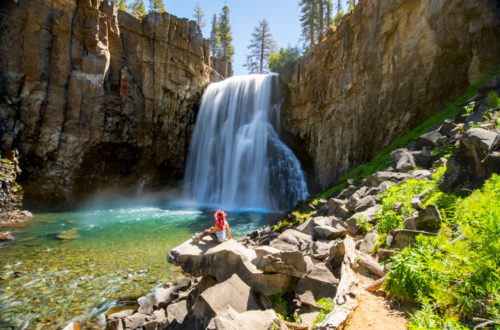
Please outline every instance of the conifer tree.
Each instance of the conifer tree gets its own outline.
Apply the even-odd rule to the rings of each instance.
[[[124,0],[113,0],[114,4],[115,3],[119,10],[126,11],[128,10],[126,3],[126,1]]]
[[[232,58],[234,54],[234,48],[231,43],[233,39],[231,31],[231,27],[229,23],[229,9],[226,5],[222,8],[222,12],[219,18],[218,27],[218,36],[220,44],[219,51],[217,55],[219,58],[226,59],[232,63]]]
[[[194,14],[193,16],[195,20],[200,28],[201,29],[203,29],[206,25],[204,18],[205,15],[200,5],[199,1],[198,1],[194,9]]]
[[[213,17],[211,24],[210,42],[211,52],[213,57],[220,53],[219,48],[220,48],[219,31],[218,33],[219,27],[218,22],[216,14],[214,14]]]
[[[299,5],[303,8],[301,9],[302,15],[300,19],[302,27],[302,37],[305,42],[306,48],[311,47],[322,39],[325,33],[329,28],[331,24],[332,0],[300,0]]]
[[[136,16],[137,17],[142,17],[146,15],[146,10],[144,5],[143,0],[135,0],[130,7],[132,15]]]
[[[243,66],[246,66],[250,73],[258,73],[260,74],[269,72],[268,69],[267,61],[271,53],[275,50],[276,46],[271,34],[269,24],[267,20],[264,19],[258,23],[260,24],[253,30],[251,43],[247,46],[251,53],[247,57],[247,63]]]
[[[163,3],[163,0],[149,0],[149,7],[150,11],[148,12],[155,12],[164,13],[165,11]]]

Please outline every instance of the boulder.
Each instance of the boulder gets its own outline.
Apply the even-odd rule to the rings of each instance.
[[[272,274],[268,274],[258,269],[255,264],[257,256],[255,250],[244,247],[243,245],[234,240],[228,240],[222,243],[218,244],[212,241],[211,238],[207,238],[200,242],[194,242],[190,240],[171,250],[168,255],[167,260],[172,263],[178,265],[186,272],[194,276],[211,275],[220,283],[230,278],[233,274],[237,274],[244,282],[255,290],[265,295],[271,295],[279,291],[287,291],[292,282],[291,276],[277,273]],[[291,251],[295,251],[299,248],[304,248],[312,246],[312,238],[309,236],[295,230],[287,230],[276,239],[272,241],[284,250]]]
[[[230,306],[230,307],[240,314],[248,310],[257,310],[261,308],[257,298],[248,285],[239,278],[237,274],[235,274],[225,281],[209,288],[199,295],[193,307],[193,314],[201,318],[212,318],[218,315]],[[168,316],[168,309],[167,311],[167,318]]]
[[[356,235],[359,231],[359,227],[357,223],[357,219],[361,217],[365,217],[369,222],[373,222],[376,220],[378,211],[381,207],[381,205],[374,205],[366,210],[355,214],[350,218],[346,221],[346,223],[348,227],[348,232],[352,235]]]
[[[355,207],[355,212],[358,213],[363,211],[375,205],[376,203],[376,201],[374,197],[368,195],[359,200]]]
[[[288,229],[277,237],[275,240],[271,241],[270,246],[277,248],[284,251],[296,251],[298,250],[306,254],[311,253],[312,243],[312,236],[293,229]]]
[[[431,167],[432,163],[432,155],[430,150],[426,149],[422,150],[419,150],[410,152],[413,157],[416,166],[419,167],[423,168],[427,168]]]
[[[313,246],[312,248],[314,257],[319,260],[324,260],[329,257],[331,247],[338,241],[324,240],[317,240],[313,242]]]
[[[320,239],[324,239],[333,240],[339,238],[344,238],[347,234],[347,227],[344,223],[340,223],[335,225],[335,227],[324,225],[314,227],[314,237]]]
[[[172,300],[176,298],[177,295],[176,290],[177,292],[176,287],[172,287],[168,288],[157,288],[152,292],[153,296],[152,302],[154,307],[164,307],[169,304]]]
[[[302,277],[296,284],[295,289],[297,296],[301,302],[313,306],[317,306],[316,302],[323,297],[330,298],[334,298],[337,289],[338,281],[324,263],[319,263],[313,266],[315,267]]]
[[[450,135],[451,131],[456,128],[457,125],[456,125],[452,119],[445,119],[445,120],[442,124],[439,129],[439,133],[448,137],[452,136]]]
[[[313,230],[314,224],[313,219],[311,218],[307,220],[300,225],[296,227],[296,230],[308,235],[312,236],[314,232]]]
[[[390,181],[399,182],[407,179],[410,177],[408,174],[404,173],[385,171],[379,171],[369,176],[363,180],[363,184],[368,187],[376,187],[380,185],[382,183],[386,181]]]
[[[461,138],[459,146],[448,160],[445,173],[441,178],[438,185],[443,192],[455,194],[473,190],[481,187],[484,181],[491,176],[491,173],[500,173],[500,153],[494,150],[499,147],[500,141],[499,136],[497,133],[480,128],[472,128]]]
[[[415,230],[403,229],[396,229],[390,231],[387,238],[387,245],[392,248],[398,249],[402,249],[407,246],[413,246],[416,241],[415,240],[416,236],[420,235],[435,236],[437,234],[428,232]]]
[[[123,320],[125,328],[134,329],[141,327],[145,323],[146,317],[146,315],[140,313],[136,313],[129,316]]]
[[[439,141],[443,136],[437,131],[430,131],[416,138],[414,141],[421,150],[425,147],[431,148],[432,149],[437,145]]]
[[[329,255],[327,260],[326,263],[330,265],[332,270],[340,266],[344,258],[345,252],[344,240],[335,240],[337,241],[332,241],[330,248]]]
[[[329,199],[328,200],[328,207],[327,216],[334,216],[343,220],[349,219],[350,215],[350,214],[348,210],[346,209],[345,205],[345,201],[339,199],[331,198]]]
[[[405,172],[410,170],[416,167],[416,162],[415,164],[414,156],[408,150],[408,149],[403,148],[401,149],[397,149],[393,151],[390,155],[396,168],[398,172]]]
[[[167,309],[166,310],[166,319],[169,324],[175,322],[182,324],[183,321],[188,313],[186,300],[182,300],[178,302],[168,305]]]
[[[378,238],[378,234],[375,232],[371,232],[367,234],[366,234],[361,243],[359,247],[359,250],[367,254],[371,254],[376,244],[376,242]]]
[[[122,319],[127,317],[133,314],[134,310],[132,309],[127,309],[116,313],[114,313],[108,316],[109,321],[110,320],[115,319]]]
[[[266,272],[274,272],[288,275],[299,278],[302,277],[307,270],[307,266],[302,253],[298,251],[279,251],[279,252],[263,256],[261,260],[257,261],[257,267],[262,270]]]
[[[154,297],[152,293],[150,293],[146,295],[146,296],[138,298],[137,301],[139,306],[138,308],[138,312],[144,314],[151,314],[153,311],[153,297]]]
[[[108,319],[106,325],[106,330],[123,330],[123,323],[121,318],[117,318],[115,319]]]
[[[263,311],[248,311],[240,313],[229,307],[210,321],[207,329],[228,330],[242,330],[253,329],[257,330],[278,329],[288,329],[279,319],[275,312],[271,309]]]
[[[415,228],[419,230],[423,230],[427,231],[436,232],[440,229],[442,221],[442,217],[440,212],[437,206],[432,204],[427,206],[424,210],[419,211],[417,216],[414,220]]]
[[[176,291],[184,291],[190,288],[192,283],[191,284],[191,280],[187,277],[183,277],[185,278],[181,278],[175,286],[174,289]]]

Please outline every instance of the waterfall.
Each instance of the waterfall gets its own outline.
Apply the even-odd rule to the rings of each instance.
[[[221,207],[227,209],[250,209],[283,210],[288,209],[308,196],[307,186],[299,162],[293,153],[280,139],[278,134],[280,105],[273,97],[273,90],[277,90],[277,76],[269,75],[249,75],[234,77],[209,85],[202,98],[201,106],[196,122],[188,156],[183,189],[184,197],[191,198],[202,205]]]

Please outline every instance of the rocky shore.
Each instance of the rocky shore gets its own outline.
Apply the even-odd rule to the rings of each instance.
[[[264,227],[241,238],[218,244],[207,238],[198,243],[190,239],[169,252],[167,260],[181,267],[185,273],[190,275],[175,285],[159,287],[144,297],[138,298],[138,310],[127,310],[107,316],[107,329],[308,329],[334,329],[343,328],[358,306],[360,295],[380,289],[391,263],[381,264],[406,246],[413,244],[418,235],[435,236],[441,226],[442,215],[436,205],[430,204],[423,206],[425,191],[411,198],[412,215],[404,219],[404,228],[389,230],[381,248],[379,222],[383,194],[389,187],[401,185],[410,180],[430,181],[439,169],[446,168],[438,183],[439,188],[446,193],[465,194],[479,187],[491,174],[500,172],[500,139],[498,122],[500,108],[488,105],[487,92],[492,91],[500,92],[500,75],[487,82],[476,96],[464,104],[465,108],[454,120],[448,120],[415,139],[405,148],[395,150],[391,153],[392,165],[367,177],[361,182],[348,179],[348,187],[327,199],[314,200],[301,206],[300,213],[294,212],[274,227]],[[321,298],[331,299],[335,306],[319,323],[317,317],[322,309]],[[286,321],[278,312],[294,316],[294,322]],[[402,215],[402,202],[393,206],[394,211]],[[373,281],[360,281],[362,275]],[[285,300],[284,309],[278,308]]]

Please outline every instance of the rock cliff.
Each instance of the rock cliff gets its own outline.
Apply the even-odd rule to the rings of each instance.
[[[210,82],[210,67],[209,45],[195,22],[166,14],[152,13],[140,20],[118,9],[110,1],[90,0],[69,1],[5,0],[0,6],[0,131],[2,150],[19,149],[23,174],[21,182],[26,192],[26,199],[47,204],[73,201],[103,188],[117,188],[125,192],[161,186],[181,177],[197,106],[204,87]]]
[[[325,40],[308,52],[298,65],[289,84],[289,96],[282,112],[282,123],[290,133],[302,141],[307,152],[313,160],[312,168],[320,185],[324,188],[340,175],[370,159],[381,149],[416,126],[431,115],[444,108],[445,104],[461,94],[482,75],[500,64],[500,6],[497,1],[487,0],[399,0],[393,1],[361,0],[353,12],[342,18],[335,31],[330,31]]]

